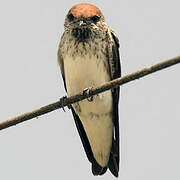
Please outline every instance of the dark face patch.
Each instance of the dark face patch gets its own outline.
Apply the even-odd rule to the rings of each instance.
[[[88,40],[90,38],[91,32],[89,28],[75,28],[72,30],[72,34],[78,41],[82,42]]]

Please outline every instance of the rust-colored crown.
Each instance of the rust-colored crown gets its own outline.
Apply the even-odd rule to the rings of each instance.
[[[85,3],[81,3],[83,4],[78,4],[74,6],[69,10],[68,14],[72,13],[73,16],[78,19],[81,18],[88,18],[92,17],[96,15],[98,16],[102,16],[102,14],[100,10],[100,9],[95,6],[91,4]]]

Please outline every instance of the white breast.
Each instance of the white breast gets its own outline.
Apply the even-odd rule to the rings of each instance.
[[[93,86],[102,84],[105,82],[110,80],[110,77],[105,68],[103,64],[103,61],[93,56],[89,57],[88,55],[86,56],[79,56],[74,59],[70,56],[66,56],[64,60],[66,83],[67,83],[68,91],[69,95],[73,95],[77,93],[79,93],[86,88]],[[79,84],[79,86],[76,85]]]
[[[106,166],[108,163],[112,140],[113,125],[112,118],[112,95],[111,91],[107,91],[94,97],[93,102],[91,102],[84,100],[78,103],[73,105],[76,112],[79,116],[82,122],[89,140],[94,156],[97,162],[102,166]],[[71,55],[67,55],[64,58],[64,63],[65,75],[67,91],[69,96],[74,95],[81,92],[86,88],[92,87],[96,87],[110,80],[110,76],[104,65],[104,61],[92,55],[80,56],[76,56],[75,60]]]

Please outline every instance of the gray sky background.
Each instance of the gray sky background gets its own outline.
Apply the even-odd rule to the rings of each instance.
[[[122,71],[126,74],[180,54],[180,10],[180,0],[156,0],[146,1],[142,0],[100,1],[76,1],[68,0],[64,1],[36,0],[29,1],[25,0],[1,0],[0,5],[0,115],[0,122],[17,115],[56,101],[65,94],[56,56],[58,44],[63,30],[64,17],[70,8],[75,4],[82,2],[90,2],[96,5],[102,10],[107,22],[116,32],[120,38]],[[120,175],[119,180],[160,180],[180,180],[180,175],[179,171],[180,163],[180,98],[179,94],[180,90],[179,78],[180,74],[180,64],[170,68],[125,85],[121,89],[120,114],[121,148],[121,156]],[[115,179],[108,171],[103,177],[94,177],[91,172],[90,165],[87,159],[74,123],[70,110],[64,113],[61,109],[0,132],[0,179],[5,180],[17,179],[22,180],[40,179],[44,180],[79,179],[101,179],[106,180]]]

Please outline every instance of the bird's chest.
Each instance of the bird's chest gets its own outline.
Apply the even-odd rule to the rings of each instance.
[[[89,51],[83,52],[83,54],[75,54],[74,57],[71,52],[67,54],[64,58],[64,63],[65,75],[67,91],[69,96],[76,95],[74,94],[81,93],[85,88],[95,87],[99,86],[110,80],[109,66],[108,63],[107,58],[104,53],[100,50],[99,51],[97,50],[95,54],[91,48]],[[108,112],[111,111],[111,104],[112,96],[111,91],[107,91],[103,93],[102,93],[97,96],[95,96],[93,102],[88,102],[87,100],[81,101],[82,102],[76,104],[77,106],[75,107],[76,111],[80,111],[83,112],[83,109],[86,109],[86,112],[89,111],[89,113],[95,113],[104,112],[104,109],[107,109]]]
[[[105,52],[105,48],[101,45],[96,47],[95,45],[91,44],[79,44],[79,46],[73,48],[73,46],[64,57],[64,64],[66,84],[67,90],[69,95],[73,95],[82,92],[85,88],[94,87],[102,84],[110,80],[109,67],[107,58]]]
[[[64,65],[66,81],[67,90],[69,95],[73,95],[81,92],[86,88],[98,86],[104,83],[105,82],[110,80],[110,75],[109,75],[107,67],[108,67],[105,61],[105,59],[97,59],[97,57],[93,56],[85,55],[87,56],[78,56],[75,58],[74,58],[71,56],[67,56],[64,60]]]

